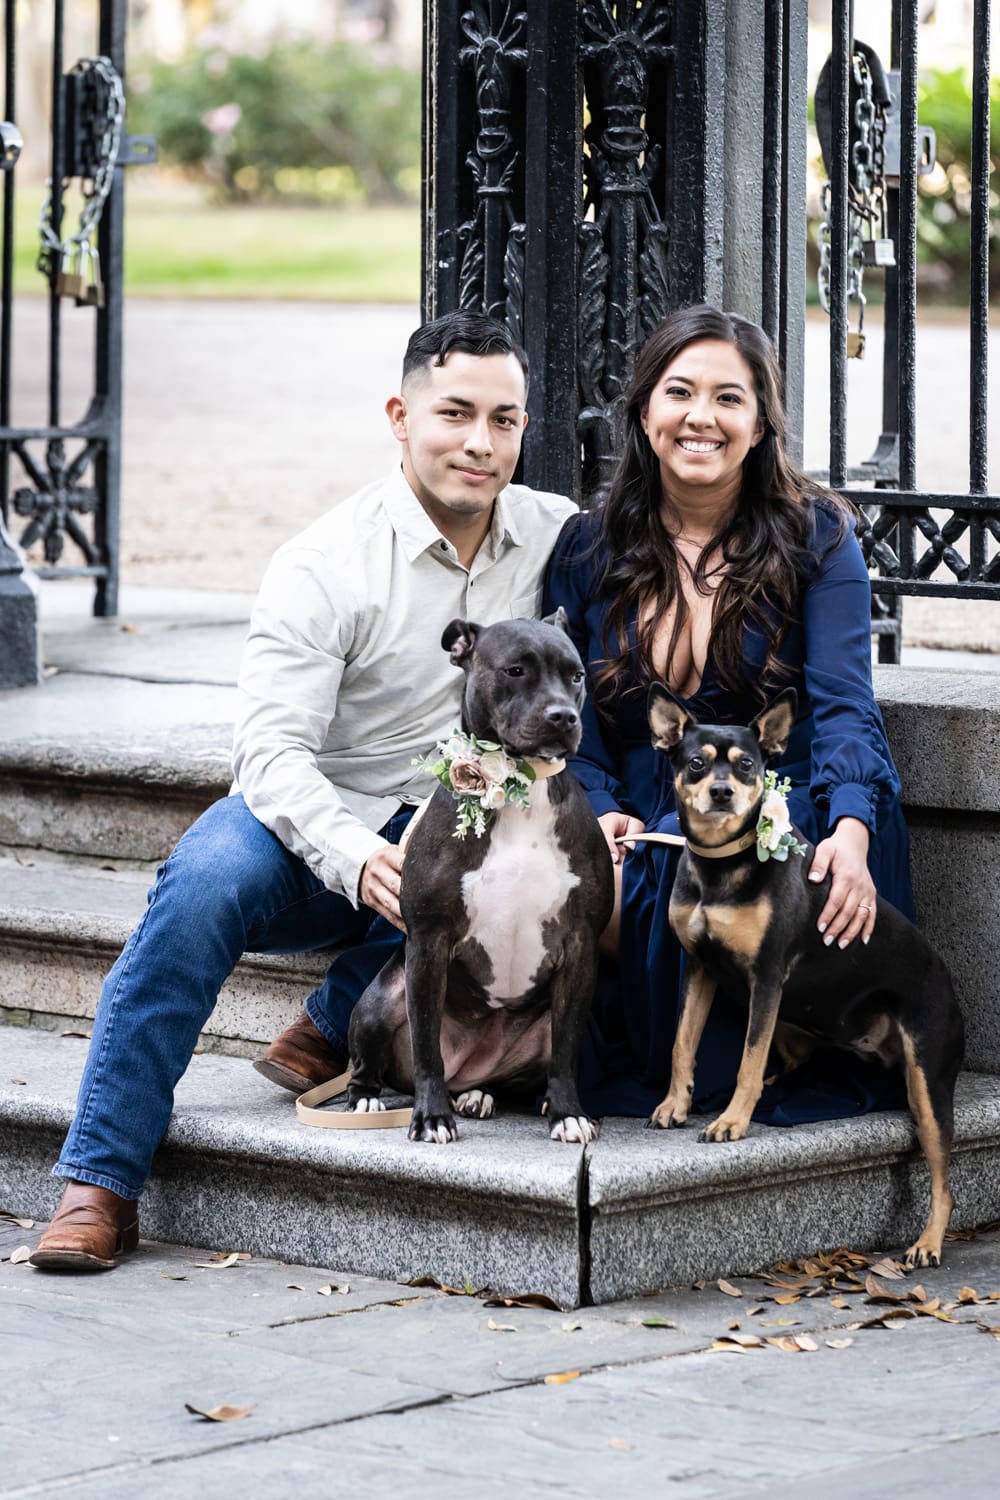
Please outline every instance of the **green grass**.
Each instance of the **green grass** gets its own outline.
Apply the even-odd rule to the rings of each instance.
[[[125,291],[133,296],[363,302],[419,302],[420,227],[417,207],[219,207],[172,198],[161,202],[137,193],[127,201],[125,235]],[[23,191],[17,198],[15,284],[17,291],[42,293],[45,284],[36,269],[39,192]]]

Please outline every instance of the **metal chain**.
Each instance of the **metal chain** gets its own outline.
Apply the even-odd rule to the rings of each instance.
[[[113,181],[120,145],[125,113],[125,95],[122,80],[108,57],[102,56],[92,59],[81,59],[72,71],[79,76],[92,72],[104,81],[107,91],[106,113],[97,158],[97,165],[89,188],[82,186],[84,200],[77,231],[62,241],[52,228],[52,212],[55,195],[51,176],[46,182],[46,194],[41,210],[39,224],[41,246],[37,264],[40,271],[48,276],[67,259],[91,258],[97,256],[91,242],[97,230]],[[66,185],[65,178],[59,188],[60,199]]]
[[[863,54],[857,53],[852,60],[853,75],[860,92],[855,104],[854,117],[858,131],[850,152],[855,182],[848,182],[848,300],[858,303],[858,337],[862,336],[866,299],[863,289],[865,228],[871,234],[884,226],[885,205],[884,188],[884,147],[885,125],[884,112],[874,105],[871,71]],[[828,181],[823,187],[821,197],[822,218],[818,231],[819,262],[818,275],[818,290],[821,307],[830,314],[830,267],[832,246],[830,220],[831,185]]]

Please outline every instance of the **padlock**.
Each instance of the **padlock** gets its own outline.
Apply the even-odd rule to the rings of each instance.
[[[89,281],[86,286],[82,298],[78,298],[78,305],[94,307],[100,309],[105,306],[104,292],[100,269],[99,257],[96,250],[90,250],[88,254],[89,262]]]
[[[863,359],[865,350],[865,334],[859,331],[848,331],[846,341],[846,354],[848,359]]]
[[[86,286],[84,277],[79,270],[73,271],[66,270],[66,266],[74,263],[79,264],[79,252],[70,252],[64,259],[63,264],[56,278],[55,290],[58,296],[74,298],[78,301],[85,296]]]
[[[862,264],[869,267],[894,268],[896,264],[894,249],[894,242],[887,238],[866,239],[862,246]]]

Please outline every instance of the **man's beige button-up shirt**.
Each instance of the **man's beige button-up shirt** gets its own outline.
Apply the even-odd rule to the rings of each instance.
[[[338,505],[274,554],[254,608],[239,678],[239,704],[234,743],[235,789],[242,792],[251,811],[329,887],[356,903],[363,864],[384,842],[378,832],[403,803],[418,803],[433,787],[412,763],[458,723],[463,676],[439,644],[444,628],[455,617],[484,623],[539,614],[544,569],[560,528],[575,508],[568,498],[509,485],[495,503],[492,527],[469,569],[462,566],[398,470]]]

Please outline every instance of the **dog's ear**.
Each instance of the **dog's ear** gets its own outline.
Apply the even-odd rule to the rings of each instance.
[[[565,609],[560,605],[552,614],[542,619],[541,623],[555,627],[569,634],[569,621]]]
[[[654,681],[650,685],[647,700],[647,715],[652,734],[653,747],[669,752],[678,745],[692,717],[676,698],[660,683]]]
[[[777,756],[784,752],[794,723],[797,709],[797,694],[792,687],[784,691],[752,721],[750,728],[756,735],[766,757]]]
[[[442,648],[449,652],[453,665],[464,668],[470,661],[477,637],[482,627],[470,621],[459,619],[453,619],[444,630],[441,640]]]

